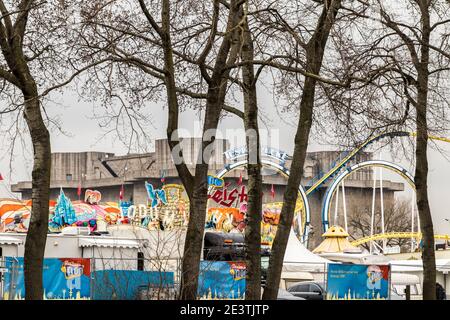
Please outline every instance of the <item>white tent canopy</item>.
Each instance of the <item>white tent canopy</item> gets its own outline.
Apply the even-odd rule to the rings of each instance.
[[[283,264],[283,271],[289,272],[304,271],[310,271],[323,272],[325,269],[325,265],[332,262],[313,253],[306,248],[302,245],[292,229],[291,229],[285,253]]]

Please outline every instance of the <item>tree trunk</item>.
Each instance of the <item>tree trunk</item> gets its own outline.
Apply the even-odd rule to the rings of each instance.
[[[30,300],[42,300],[44,295],[43,286],[43,261],[45,250],[48,228],[49,206],[50,173],[51,167],[51,150],[49,133],[44,123],[41,113],[39,100],[37,97],[37,90],[35,86],[30,89],[35,93],[32,96],[25,94],[25,111],[24,115],[29,129],[32,141],[34,154],[34,161],[32,175],[32,208],[29,229],[26,238],[24,258],[25,299]]]
[[[231,0],[226,30],[227,30],[217,54],[214,69],[208,84],[208,89],[206,103],[202,142],[195,170],[192,195],[190,196],[191,208],[185,244],[182,266],[182,277],[180,295],[180,299],[185,300],[194,300],[197,298],[199,267],[200,262],[206,215],[208,190],[207,179],[209,164],[211,153],[205,152],[214,141],[227,90],[227,86],[230,69],[225,67],[229,64],[234,64],[239,50],[238,26],[241,13],[242,3],[236,0]]]
[[[316,79],[311,77],[306,77],[300,107],[300,114],[298,126],[295,138],[295,144],[292,163],[287,185],[283,200],[283,205],[280,220],[272,247],[269,263],[268,275],[264,292],[263,299],[273,300],[277,298],[285,251],[291,229],[292,222],[296,203],[298,196],[298,189],[303,175],[305,158],[309,140],[309,135],[312,123],[312,119],[315,93]],[[307,71],[317,75],[320,71],[328,37],[336,16],[340,7],[341,0],[329,0],[324,3],[323,9],[314,33],[310,41],[308,42],[306,54],[307,58]]]
[[[201,171],[206,172],[204,183],[196,183],[190,202],[190,213],[189,222],[186,235],[183,255],[180,299],[185,300],[197,300],[198,277],[200,273],[200,263],[203,238],[205,224],[207,201],[207,185],[206,181],[207,175],[207,167]],[[200,171],[196,176],[197,180],[200,176]]]
[[[435,250],[434,233],[431,213],[429,205],[427,181],[428,172],[427,143],[428,139],[426,121],[426,107],[419,106],[417,109],[417,127],[416,150],[416,159],[415,182],[417,197],[418,212],[420,217],[420,226],[422,234],[423,247],[422,251],[423,269],[423,300],[436,300],[436,273]]]
[[[422,235],[423,245],[422,255],[423,267],[423,300],[436,300],[436,271],[435,252],[434,233],[431,212],[428,197],[428,158],[427,154],[428,138],[428,125],[427,120],[428,98],[429,74],[428,66],[429,64],[429,47],[431,31],[429,9],[430,3],[426,0],[421,0],[419,4],[422,16],[422,39],[420,63],[416,66],[418,73],[417,86],[416,127],[417,131],[416,142],[416,167],[415,174],[416,198]]]
[[[244,86],[244,124],[246,132],[246,141],[248,153],[248,164],[247,168],[248,178],[248,203],[246,216],[247,222],[245,231],[246,253],[246,269],[247,270],[245,300],[261,300],[261,225],[262,203],[262,184],[261,169],[260,146],[260,139],[258,125],[258,111],[256,85],[254,72],[254,68],[252,64],[245,64],[242,69],[242,75]],[[245,17],[243,35],[242,54],[242,61],[253,61],[254,57],[254,51],[253,42],[249,28],[247,17]]]

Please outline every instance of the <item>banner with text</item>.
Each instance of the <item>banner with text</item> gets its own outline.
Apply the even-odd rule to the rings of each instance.
[[[389,298],[389,289],[390,269],[390,265],[367,265],[345,264],[328,264],[327,283],[327,300],[381,300]]]

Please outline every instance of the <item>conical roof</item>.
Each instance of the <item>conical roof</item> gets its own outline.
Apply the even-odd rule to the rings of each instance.
[[[326,238],[330,238],[341,237],[346,238],[350,235],[341,227],[336,225],[331,227],[322,235],[322,236]]]
[[[361,252],[361,250],[351,244],[348,240],[349,235],[342,227],[338,226],[331,226],[322,236],[325,238],[320,245],[313,250],[313,252],[318,254],[323,253],[329,253],[350,252]]]

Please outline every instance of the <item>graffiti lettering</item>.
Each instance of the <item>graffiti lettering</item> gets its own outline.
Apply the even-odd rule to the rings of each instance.
[[[247,202],[248,198],[248,196],[245,189],[245,186],[242,186],[239,192],[237,188],[235,188],[230,191],[228,191],[227,187],[231,184],[229,183],[224,185],[226,186],[223,189],[214,191],[213,195],[208,195],[208,198],[223,206],[230,207],[234,204],[236,200],[238,200],[236,204],[236,205],[243,202]]]
[[[208,175],[208,184],[209,186],[213,186],[215,188],[222,188],[224,185],[224,180],[221,178],[216,177],[211,175]]]

